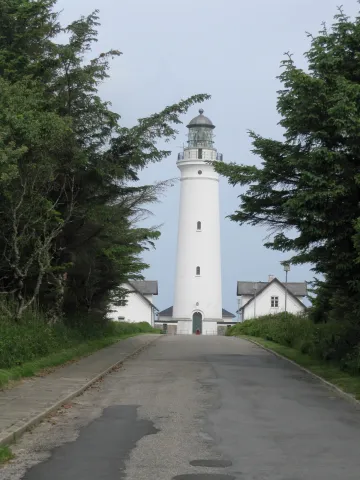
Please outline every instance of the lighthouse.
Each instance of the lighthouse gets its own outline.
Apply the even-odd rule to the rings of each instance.
[[[204,111],[200,108],[199,115],[192,119],[188,125],[188,145],[178,154],[177,165],[180,171],[180,197],[174,305],[160,312],[155,324],[163,328],[164,333],[175,334],[196,334],[209,335],[224,334],[224,329],[234,323],[235,315],[222,308],[221,250],[220,245],[219,182],[219,177],[210,162],[223,160],[222,154],[218,153],[214,145],[214,132],[215,126],[209,118],[204,115]]]
[[[219,177],[209,161],[222,160],[222,155],[217,153],[214,143],[214,125],[201,108],[200,112],[188,125],[188,138],[187,147],[178,155],[177,166],[181,172],[180,185],[180,200],[175,287],[174,304],[172,312],[173,320],[177,322],[177,334],[205,334],[213,335],[217,333],[217,324],[222,321],[222,296],[219,197]]]

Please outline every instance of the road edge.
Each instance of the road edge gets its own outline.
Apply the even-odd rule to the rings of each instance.
[[[302,366],[285,356],[275,351],[268,347],[266,347],[252,339],[244,337],[236,337],[242,339],[257,346],[279,358],[284,360],[290,363],[311,376],[330,389],[334,391],[342,397],[360,409],[360,401],[355,398],[354,396],[346,392],[334,384],[326,380],[305,367]]]
[[[161,337],[161,335],[157,335],[156,337],[129,354],[121,360],[112,365],[99,374],[94,377],[81,387],[75,391],[67,395],[39,414],[19,427],[15,430],[5,434],[4,436],[0,437],[0,446],[8,446],[15,443],[21,438],[21,436],[32,428],[36,426],[52,413],[62,407],[62,406],[80,395],[90,387],[97,382],[117,368],[133,357],[137,355],[147,348]]]

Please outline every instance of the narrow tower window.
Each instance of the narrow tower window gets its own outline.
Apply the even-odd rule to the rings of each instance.
[[[197,266],[196,269],[196,275],[199,276],[200,276],[200,266]]]
[[[202,148],[199,148],[198,151],[198,159],[202,159],[203,157],[203,152]]]
[[[201,222],[199,220],[197,223],[197,230],[200,231],[202,226]]]

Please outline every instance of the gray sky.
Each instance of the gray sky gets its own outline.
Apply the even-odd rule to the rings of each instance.
[[[279,119],[276,109],[277,91],[280,85],[276,78],[284,52],[292,51],[298,66],[306,66],[303,55],[310,45],[305,32],[318,33],[323,21],[331,24],[337,5],[342,4],[348,15],[356,15],[359,6],[355,0],[236,0],[59,0],[58,7],[63,10],[62,22],[69,22],[96,9],[100,9],[101,23],[99,41],[95,48],[94,54],[114,48],[122,51],[123,55],[112,63],[111,77],[101,89],[101,95],[112,102],[114,111],[121,114],[123,126],[132,126],[137,119],[159,111],[164,107],[196,93],[209,93],[213,98],[202,106],[216,126],[216,147],[224,156],[224,161],[251,164],[258,163],[258,159],[251,155],[247,130],[251,129],[264,136],[281,138],[281,131],[277,124]],[[285,258],[281,253],[268,250],[263,247],[263,239],[267,234],[264,229],[246,226],[241,227],[225,218],[237,208],[240,189],[228,186],[223,178],[221,185],[223,307],[236,312],[236,280],[265,280],[270,273],[282,278],[284,274],[279,262]],[[161,238],[157,243],[157,249],[146,254],[145,259],[152,266],[145,274],[146,278],[159,281],[159,296],[156,302],[160,309],[172,306],[175,269],[179,188],[178,183],[166,193],[162,203],[153,207],[154,216],[151,220],[153,224],[163,224]],[[176,159],[179,148],[186,140],[184,126],[177,140],[170,145],[174,155],[161,164],[149,166],[140,177],[144,183],[177,177]],[[288,280],[296,281],[311,280],[313,275],[307,266],[293,267]],[[198,113],[195,107],[184,119],[184,124]]]

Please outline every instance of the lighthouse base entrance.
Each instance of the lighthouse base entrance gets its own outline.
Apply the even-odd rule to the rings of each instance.
[[[223,309],[223,318],[212,318],[206,317],[206,312],[204,311],[197,310],[190,312],[188,317],[177,318],[173,316],[173,307],[169,307],[169,308],[159,313],[159,317],[155,323],[155,328],[161,328],[166,334],[191,335],[196,335],[197,331],[201,336],[212,335],[224,335],[228,327],[236,324],[235,316]]]
[[[200,312],[196,312],[193,314],[192,325],[192,333],[195,334],[202,334],[203,332],[203,322],[202,315]]]
[[[176,333],[181,335],[217,335],[217,326],[218,322],[215,320],[209,320],[203,317],[202,313],[198,312],[195,312],[190,319],[181,319],[175,320],[177,323],[177,329]]]

